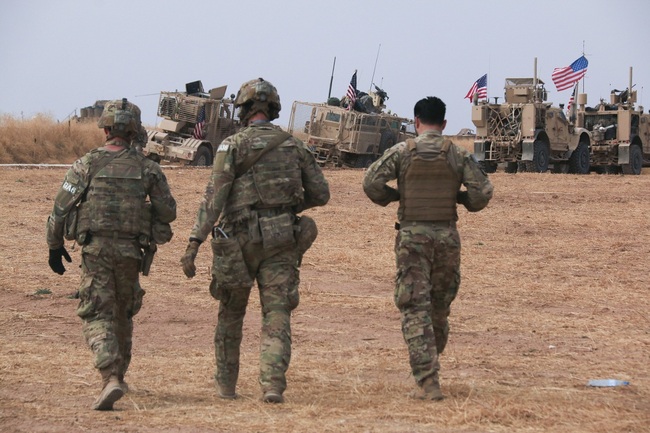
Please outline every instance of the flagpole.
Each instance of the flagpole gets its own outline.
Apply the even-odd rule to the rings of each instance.
[[[328,94],[328,100],[330,99],[331,95],[332,85],[334,72],[336,60],[336,56],[335,56],[333,61],[333,65],[332,70],[330,82]]]
[[[374,78],[378,60],[381,44],[379,44],[374,67],[370,85],[369,92],[372,90],[372,85],[374,82]]]

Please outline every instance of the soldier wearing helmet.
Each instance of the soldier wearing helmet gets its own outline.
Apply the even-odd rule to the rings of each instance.
[[[226,399],[235,399],[243,321],[253,282],[257,280],[262,310],[262,324],[259,383],[262,389],[262,401],[281,404],[286,386],[286,372],[290,363],[291,344],[290,313],[298,304],[299,265],[302,255],[311,244],[317,233],[314,221],[306,216],[297,216],[303,210],[327,204],[329,197],[328,183],[313,156],[304,143],[269,122],[279,116],[281,106],[277,89],[269,82],[261,78],[243,83],[234,102],[244,127],[239,132],[225,139],[218,148],[214,160],[212,174],[190,235],[187,249],[181,260],[184,273],[190,278],[195,277],[196,269],[194,262],[200,245],[211,235],[213,258],[210,294],[220,302],[215,337],[216,370],[215,375],[219,396]]]
[[[154,250],[156,245],[168,241],[171,237],[170,223],[176,218],[176,204],[160,166],[147,159],[129,144],[141,130],[140,108],[125,99],[107,102],[97,125],[105,131],[106,141],[103,147],[93,150],[75,162],[68,171],[56,196],[53,210],[47,222],[47,241],[49,248],[49,265],[54,272],[62,275],[66,270],[61,259],[72,260],[64,246],[65,240],[75,240],[81,247],[81,265],[82,273],[77,314],[82,319],[82,332],[95,357],[94,365],[99,371],[103,380],[102,390],[91,408],[98,410],[111,410],[127,389],[124,379],[131,358],[132,318],[140,309],[144,293],[138,281],[144,253]]]

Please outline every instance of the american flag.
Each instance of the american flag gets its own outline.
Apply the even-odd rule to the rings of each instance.
[[[202,106],[199,112],[196,125],[195,126],[193,131],[192,136],[197,139],[203,139],[204,135],[205,117],[205,106]]]
[[[568,102],[567,109],[567,113],[571,114],[571,108],[574,103],[576,92],[577,94],[578,83],[576,82],[572,93],[570,98]]]
[[[352,110],[354,105],[356,101],[357,91],[356,87],[357,85],[357,71],[355,70],[348,87],[346,95],[349,99],[348,110]]]
[[[469,99],[471,103],[474,93],[478,93],[478,97],[479,99],[483,98],[487,98],[487,73],[475,81],[470,89],[464,99]]]
[[[552,75],[552,79],[558,91],[562,91],[568,89],[575,83],[584,77],[586,73],[588,65],[588,61],[583,55],[569,66],[561,68],[554,68]]]

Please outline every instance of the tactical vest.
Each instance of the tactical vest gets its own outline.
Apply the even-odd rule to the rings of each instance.
[[[86,199],[82,206],[84,217],[88,221],[90,234],[107,236],[117,236],[121,238],[137,237],[141,233],[142,221],[144,217],[146,193],[142,171],[142,164],[136,156],[126,153],[113,159],[93,176],[87,191]]]
[[[403,209],[402,220],[407,221],[453,221],[457,220],[456,203],[456,196],[461,184],[456,170],[456,166],[450,162],[449,152],[451,145],[450,140],[444,140],[441,149],[428,155],[418,154],[416,144],[412,138],[406,141],[411,161],[405,173],[403,185],[400,189],[400,205]]]
[[[294,146],[284,146],[280,145],[264,155],[249,169],[244,173],[237,173],[230,194],[230,198],[223,213],[226,216],[245,209],[269,209],[295,206],[304,200],[304,194],[302,186],[302,174],[298,163],[295,158],[296,154]],[[275,135],[274,131],[262,128],[251,131],[248,135],[248,141],[253,143],[250,152],[255,152],[255,140],[263,137],[272,139]]]

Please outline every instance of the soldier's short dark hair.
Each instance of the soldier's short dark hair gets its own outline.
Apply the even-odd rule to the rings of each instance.
[[[414,117],[419,118],[422,123],[429,125],[442,125],[445,119],[446,111],[446,105],[442,100],[437,97],[430,97],[432,96],[419,100],[414,107]]]

